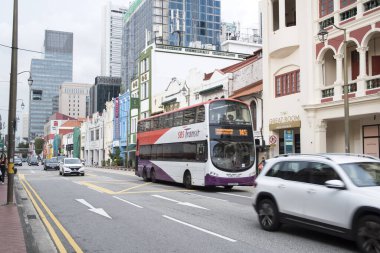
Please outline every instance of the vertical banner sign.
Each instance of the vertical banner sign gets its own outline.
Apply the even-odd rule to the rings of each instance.
[[[294,145],[294,131],[292,130],[285,130],[284,133],[284,141],[285,143],[284,148],[284,152],[285,154],[290,153],[294,153],[293,149]]]

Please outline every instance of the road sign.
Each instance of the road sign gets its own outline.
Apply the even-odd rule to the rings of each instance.
[[[271,137],[270,135],[269,142],[270,145],[278,143],[277,142],[277,137],[274,135],[272,135]]]

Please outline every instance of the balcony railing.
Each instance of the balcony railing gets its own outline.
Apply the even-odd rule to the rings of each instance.
[[[319,23],[320,24],[320,28],[325,28],[334,24],[334,17],[330,17],[330,18],[324,20]]]
[[[364,5],[364,11],[367,11],[375,8],[379,6],[380,6],[380,0],[373,0],[366,2],[362,5]]]
[[[355,8],[357,7],[353,8],[340,14],[340,18],[342,22],[343,21],[355,16],[356,16],[357,12],[357,8]]]
[[[322,93],[322,98],[333,97],[334,95],[334,88],[329,88],[321,91]]]
[[[357,92],[357,83],[355,82],[353,83],[349,83],[348,86],[348,93]],[[342,88],[343,94],[344,92],[344,86],[343,84]]]
[[[372,80],[367,80],[367,89],[371,89],[380,88],[380,76],[379,78],[371,79]]]

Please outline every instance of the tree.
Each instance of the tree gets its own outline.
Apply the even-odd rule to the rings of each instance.
[[[35,141],[35,151],[37,155],[40,155],[41,154],[43,150],[44,142],[45,142],[44,139],[40,138],[36,138]]]

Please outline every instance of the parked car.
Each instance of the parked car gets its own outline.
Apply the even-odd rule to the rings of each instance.
[[[19,166],[22,166],[22,162],[21,158],[17,157],[15,157],[14,160],[14,165],[17,166],[15,165]]]
[[[40,163],[41,161],[41,165],[44,165],[46,160],[47,159],[41,159]]]
[[[84,167],[83,167],[79,158],[64,158],[62,162],[59,163],[60,168],[59,173],[59,174],[64,176],[69,175],[80,175],[84,176],[85,174],[85,172]]]
[[[267,160],[264,169],[255,182],[253,198],[253,205],[258,215],[259,223],[264,230],[271,231],[278,230],[283,223],[290,223],[315,230],[321,231],[356,241],[357,245],[363,253],[378,252],[380,243],[380,200],[379,196],[380,190],[380,160],[371,156],[346,154],[323,154],[319,155],[300,155],[282,156]]]
[[[22,158],[22,162],[27,162],[29,160],[26,158]]]
[[[57,170],[59,170],[59,165],[57,157],[53,157],[50,159],[46,159],[44,165],[44,170],[52,169]]]
[[[28,164],[29,166],[36,165],[38,166],[39,165],[38,161],[36,157],[30,157],[28,161]]]

